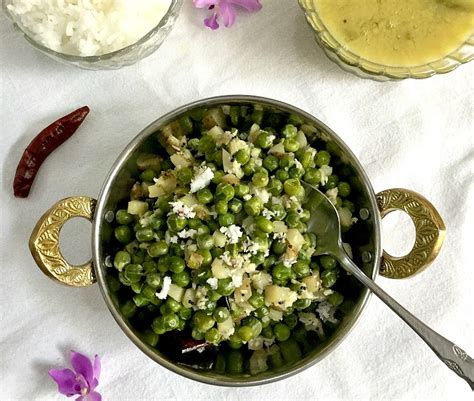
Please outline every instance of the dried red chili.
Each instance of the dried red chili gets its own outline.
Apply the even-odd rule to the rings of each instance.
[[[25,150],[17,167],[13,187],[15,196],[23,198],[27,197],[36,175],[40,167],[46,158],[58,147],[73,135],[84,120],[90,111],[89,107],[85,106],[78,109],[54,122],[39,133],[31,142]]]

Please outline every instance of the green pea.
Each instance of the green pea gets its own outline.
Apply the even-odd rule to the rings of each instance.
[[[277,260],[276,256],[271,254],[272,255],[267,256],[264,261],[263,264],[264,269],[267,270],[273,267]]]
[[[263,161],[263,167],[265,167],[268,171],[272,171],[276,170],[279,166],[279,162],[278,158],[272,155],[268,155]]]
[[[205,339],[208,343],[216,345],[221,341],[221,335],[218,329],[214,328],[211,328],[210,330],[205,333]]]
[[[135,294],[139,294],[141,291],[143,284],[141,281],[131,282],[130,286],[132,290]]]
[[[131,263],[131,257],[129,253],[125,251],[118,251],[115,256],[114,259],[114,266],[117,270],[122,271],[122,269]]]
[[[170,255],[181,256],[179,257],[184,257],[184,250],[182,249],[180,244],[176,243],[170,245]]]
[[[185,270],[185,263],[184,259],[178,256],[171,256],[169,259],[169,270],[170,270],[174,273],[179,273]]]
[[[329,288],[333,286],[335,283],[337,279],[337,274],[336,276],[335,270],[324,270],[321,274],[321,279],[322,283],[325,288]]]
[[[346,207],[347,208],[353,213],[355,212],[355,207],[354,203],[346,199],[342,201],[342,207]]]
[[[269,316],[270,311],[269,310],[266,306],[262,306],[258,308],[254,311],[255,316],[260,319],[262,319],[266,316]]]
[[[213,197],[213,195],[211,191],[207,188],[200,189],[202,190],[197,191],[196,195],[199,202],[203,204],[207,204],[212,201]]]
[[[158,208],[158,210],[161,210],[163,214],[164,214],[168,213],[171,209],[171,207],[170,202],[172,201],[171,197],[165,196],[161,196],[163,197],[159,197],[156,205]]]
[[[144,294],[140,293],[137,293],[133,298],[134,303],[138,306],[136,307],[142,307],[147,305],[151,302],[150,301]]]
[[[225,296],[229,296],[233,293],[235,288],[234,286],[231,278],[227,278],[223,279],[219,279],[218,281],[218,285],[217,290],[221,295]]]
[[[140,175],[140,179],[143,181],[148,182],[152,182],[156,175],[155,171],[151,169],[145,169]]]
[[[318,169],[310,167],[306,171],[303,177],[304,181],[311,185],[317,185],[320,183],[321,179],[321,173]]]
[[[212,258],[215,259],[221,256],[226,251],[222,248],[213,247],[210,251],[211,251]]]
[[[140,249],[135,252],[135,253],[131,255],[133,265],[134,264],[142,264],[145,260],[145,258],[146,254],[144,250]]]
[[[180,309],[178,313],[179,318],[183,320],[188,320],[193,316],[193,312],[192,308],[184,308],[184,307]]]
[[[135,314],[137,307],[133,300],[128,300],[122,305],[120,309],[123,316],[128,319],[132,317]]]
[[[264,338],[272,338],[273,336],[273,330],[271,325],[267,326],[268,327],[263,328],[262,333],[261,333]]]
[[[307,209],[302,209],[302,210],[299,214],[300,219],[303,223],[307,223],[310,219],[311,218],[311,214],[309,210]]]
[[[129,226],[123,225],[122,225],[115,228],[114,233],[115,237],[120,243],[125,244],[126,244],[132,241],[132,231]]]
[[[328,151],[322,150],[318,152],[317,153],[315,157],[315,162],[316,166],[320,167],[324,165],[329,165],[331,157],[331,156]]]
[[[210,232],[210,228],[204,224],[200,223],[200,224],[197,228],[196,226],[197,234],[200,235],[209,234]]]
[[[250,159],[243,167],[242,169],[244,173],[244,175],[249,176],[253,174],[257,169],[256,161],[254,159]]]
[[[269,184],[269,179],[268,174],[261,172],[257,172],[253,175],[252,179],[252,183],[257,187],[261,188],[267,186],[268,182]]]
[[[213,315],[213,317],[217,323],[221,323],[225,321],[230,317],[230,313],[228,309],[224,307],[218,307],[214,310]]]
[[[211,181],[215,184],[217,184],[221,182],[222,177],[226,175],[224,171],[220,170],[219,170],[214,173],[214,176]]]
[[[124,271],[120,271],[118,275],[118,280],[119,278],[120,283],[126,286],[130,286],[131,284],[130,280],[125,276],[125,272]]]
[[[283,183],[279,180],[276,178],[271,178],[268,183],[268,190],[273,196],[277,196],[280,195],[283,189]]]
[[[287,195],[289,196],[293,196],[297,195],[301,188],[301,184],[298,178],[292,178],[287,180],[286,180],[283,185],[284,190]]]
[[[204,333],[195,328],[193,328],[191,333],[191,337],[196,340],[203,340],[204,338]]]
[[[108,276],[107,274],[107,285],[111,292],[116,292],[120,289],[121,285],[121,284],[118,278],[109,274]]]
[[[228,343],[231,349],[237,349],[241,348],[243,344],[241,339],[239,335],[236,332],[229,337]]]
[[[191,280],[189,273],[185,270],[183,271],[178,273],[174,273],[171,278],[172,278],[173,283],[182,288],[186,288],[189,284]]]
[[[291,314],[284,316],[283,320],[290,330],[294,329],[298,323],[298,318],[296,314],[293,313]]]
[[[273,326],[273,331],[274,335],[277,340],[282,342],[285,341],[289,339],[291,333],[290,329],[286,324],[282,323],[278,323]]]
[[[335,269],[337,265],[337,262],[333,257],[326,255],[322,256],[321,256],[319,261],[322,267],[327,270],[331,270]]]
[[[340,306],[343,302],[344,300],[343,295],[335,291],[334,292],[328,295],[327,297],[327,301],[334,306]]]
[[[216,199],[219,200],[223,200],[228,201],[232,199],[235,195],[235,191],[232,185],[225,183],[219,183],[216,188],[215,195]]]
[[[164,240],[160,240],[150,245],[150,246],[147,250],[148,254],[152,257],[157,257],[162,256],[168,253],[169,249],[168,245],[167,244]]]
[[[286,266],[282,263],[278,263],[272,270],[272,277],[277,280],[286,280],[290,278],[291,274],[291,268]]]
[[[279,165],[281,169],[288,169],[292,166],[294,165],[294,159],[293,157],[289,155],[284,155],[280,160]]]
[[[235,196],[241,198],[249,193],[250,189],[248,185],[244,184],[238,184],[235,188]]]
[[[292,178],[302,178],[304,175],[305,171],[302,169],[295,167],[293,167],[289,169],[289,177]]]
[[[188,219],[187,226],[191,229],[196,229],[200,226],[202,225],[202,221],[196,218],[190,218],[192,219]]]
[[[198,150],[199,142],[199,138],[190,138],[187,143],[187,147],[191,150],[196,151]]]
[[[179,216],[172,214],[174,215],[169,216],[167,220],[167,225],[169,229],[170,230],[176,232],[183,230],[186,226],[186,222],[187,223],[185,218],[177,217]]]
[[[255,142],[256,146],[257,146],[263,149],[267,149],[271,147],[273,143],[273,137],[266,132],[261,132],[257,137]]]
[[[309,299],[298,299],[293,303],[293,307],[298,310],[303,310],[307,308],[311,305],[311,300]]]
[[[285,218],[285,221],[290,228],[296,228],[298,225],[300,221],[300,218],[298,213],[294,210],[289,210]]]
[[[244,209],[246,213],[250,216],[258,216],[262,212],[264,205],[262,201],[259,197],[254,197],[244,202]]]
[[[153,273],[148,273],[146,277],[146,283],[151,287],[155,289],[159,287],[162,283],[162,277],[159,273],[155,272],[151,272]]]
[[[258,254],[252,255],[252,257],[250,259],[251,263],[253,263],[257,266],[262,265],[265,260],[265,254],[261,252],[256,253]]]
[[[308,276],[310,273],[310,268],[308,263],[301,261],[297,261],[296,263],[292,265],[292,269],[295,273],[297,278],[302,278]]]
[[[235,349],[232,349],[228,354],[226,367],[227,365],[227,372],[230,374],[238,375],[243,373],[244,358],[241,352]]]
[[[215,210],[219,215],[226,214],[228,211],[228,205],[227,201],[223,200],[220,200],[215,203]]]
[[[214,245],[214,239],[211,235],[207,234],[202,234],[197,237],[197,245],[199,249],[211,249]]]
[[[247,342],[253,338],[254,338],[254,332],[251,326],[241,326],[237,331],[239,336],[243,342]]]
[[[207,135],[203,135],[199,141],[198,147],[198,151],[202,154],[204,155],[208,154],[212,154],[213,151],[215,151],[215,143],[213,139],[213,138],[206,134]]]
[[[209,250],[205,249],[198,249],[197,253],[203,257],[203,261],[201,265],[201,266],[205,267],[209,266],[212,262],[212,255]]]
[[[250,159],[251,155],[250,154],[250,149],[248,148],[243,148],[236,152],[236,153],[234,156],[235,159],[239,164],[244,165],[248,163]]]
[[[298,361],[302,358],[302,354],[301,350],[296,341],[292,339],[289,339],[279,344],[281,353],[282,353],[283,358],[286,362],[290,364],[294,363]]]
[[[195,327],[199,330],[204,333],[211,329],[214,326],[215,322],[214,317],[210,316],[203,311],[199,310],[194,315],[193,320]]]
[[[220,225],[226,227],[231,225],[234,224],[235,218],[234,214],[226,213],[219,216],[218,219]]]
[[[126,209],[120,209],[116,212],[115,217],[115,218],[118,224],[123,225],[127,225],[131,224],[134,220],[133,215],[129,214]]]
[[[132,283],[138,282],[141,280],[142,274],[142,266],[137,264],[130,264],[125,267],[124,274],[127,279]]]
[[[177,328],[179,324],[179,317],[174,313],[170,313],[164,316],[163,315],[163,320],[165,328],[168,330],[172,330]]]
[[[275,204],[270,207],[271,212],[274,214],[274,219],[279,221],[283,220],[286,216],[286,212],[284,207],[280,204]]]
[[[266,218],[262,216],[258,216],[255,220],[255,223],[257,227],[261,230],[266,233],[270,233],[273,232],[274,226],[272,222]]]
[[[243,203],[239,199],[233,198],[228,204],[228,206],[231,212],[235,214],[239,214],[243,207]]]
[[[275,178],[283,182],[287,180],[289,178],[289,174],[286,170],[280,169],[278,169],[275,173]]]
[[[297,135],[297,129],[294,125],[290,124],[287,124],[284,128],[282,132],[282,135],[286,138],[295,138]]]
[[[170,311],[177,313],[181,308],[181,303],[177,301],[170,297],[168,297],[166,301],[166,305]]]
[[[313,163],[313,153],[310,151],[306,151],[300,156],[299,160],[305,170],[306,169]]]
[[[339,196],[344,197],[344,198],[349,196],[351,192],[351,188],[349,184],[346,182],[341,181],[338,185],[338,192]]]
[[[155,347],[157,344],[159,340],[159,335],[150,330],[145,330],[141,335],[141,337],[144,342],[152,347]]]
[[[324,189],[327,190],[332,189],[337,187],[339,179],[338,180],[338,176],[333,174],[329,176],[325,185],[324,184]]]
[[[180,182],[185,185],[189,184],[191,181],[193,177],[193,172],[191,168],[189,167],[183,167],[178,170],[177,171],[177,177]]]
[[[272,250],[276,255],[280,255],[284,253],[286,251],[287,247],[287,245],[285,241],[273,241],[272,246]]]
[[[255,291],[254,291],[248,301],[254,308],[258,308],[262,307],[265,303],[265,299],[263,295]]]
[[[300,145],[296,139],[285,139],[284,142],[284,148],[286,152],[296,152],[299,148]]]

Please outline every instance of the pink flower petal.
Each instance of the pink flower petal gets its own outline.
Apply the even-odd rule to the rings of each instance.
[[[254,12],[259,11],[262,7],[262,6],[259,1],[260,0],[225,0],[222,2],[230,3],[241,7],[245,9],[250,12]]]
[[[227,2],[221,2],[220,7],[220,16],[221,16],[223,20],[224,26],[228,27],[232,26],[235,21],[236,15],[236,11],[235,6],[232,5]]]
[[[78,375],[82,375],[87,382],[90,388],[90,386],[94,379],[94,374],[92,364],[90,360],[84,355],[73,351],[70,352],[71,358],[71,363],[73,368]]]
[[[62,394],[69,396],[76,394],[81,394],[81,385],[77,382],[76,378],[76,374],[70,369],[64,369],[60,370],[52,369],[48,372],[51,377],[58,385],[58,391]]]
[[[97,392],[94,391],[90,393],[83,396],[78,397],[75,401],[101,401],[102,399],[101,394],[100,394]]]
[[[214,30],[218,29],[219,27],[219,25],[217,21],[217,14],[215,13],[209,17],[204,20],[204,25]]]
[[[99,355],[95,355],[93,367],[93,377],[98,380],[100,378],[101,368],[101,362],[99,357],[97,356]]]

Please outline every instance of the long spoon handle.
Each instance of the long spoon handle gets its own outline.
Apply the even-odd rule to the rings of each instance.
[[[342,249],[341,251],[334,255],[339,260],[343,267],[367,287],[419,335],[438,357],[452,370],[467,382],[474,392],[474,360],[462,349],[433,330],[409,312],[362,272],[347,255]]]

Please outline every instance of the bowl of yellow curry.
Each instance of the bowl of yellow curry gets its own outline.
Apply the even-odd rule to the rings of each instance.
[[[420,79],[451,71],[474,58],[474,0],[298,0],[305,13],[307,21],[315,32],[316,40],[328,57],[345,70],[364,78],[369,78],[381,81],[414,78]]]

